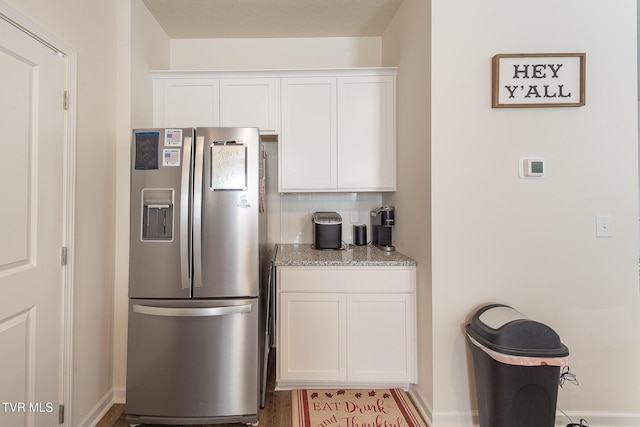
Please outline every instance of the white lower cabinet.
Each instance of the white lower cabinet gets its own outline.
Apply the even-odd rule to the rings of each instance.
[[[416,380],[416,351],[415,268],[360,268],[350,267],[328,268],[306,267],[277,267],[277,384],[280,389],[302,386],[365,386],[384,385],[407,386]]]
[[[343,381],[347,379],[346,362],[346,350],[347,346],[346,335],[346,295],[331,293],[300,293],[288,292],[282,294],[280,299],[282,319],[279,352],[280,363],[284,368],[281,372],[281,380]]]
[[[348,340],[347,378],[352,381],[365,382],[369,381],[413,383],[413,370],[415,347],[415,330],[414,311],[415,298],[413,294],[395,294],[349,294],[347,300],[347,332]]]

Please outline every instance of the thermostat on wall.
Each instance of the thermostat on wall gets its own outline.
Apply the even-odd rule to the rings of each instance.
[[[522,158],[520,164],[520,178],[539,178],[544,177],[545,169],[545,162],[543,158]]]

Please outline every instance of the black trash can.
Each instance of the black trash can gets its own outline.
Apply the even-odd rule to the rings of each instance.
[[[500,304],[492,304],[483,307],[475,313],[466,329],[473,360],[480,427],[554,427],[561,366],[567,365],[569,352],[553,329],[541,323],[531,320],[511,307]]]

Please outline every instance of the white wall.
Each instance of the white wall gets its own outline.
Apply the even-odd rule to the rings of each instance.
[[[337,37],[333,38],[279,38],[255,39],[171,39],[171,70],[222,70],[269,69],[326,68],[371,67],[380,65],[381,37]]]
[[[571,370],[578,375],[580,386],[567,385],[559,392],[559,407],[578,418],[582,415],[593,425],[640,425],[640,299],[638,284],[638,163],[636,67],[636,1],[544,0],[525,6],[509,0],[432,0],[432,99],[431,114],[433,357],[433,425],[461,422],[475,406],[467,346],[463,332],[469,314],[484,302],[503,302],[554,328],[571,351]],[[491,109],[491,56],[500,53],[530,53],[535,52],[587,52],[586,107],[559,108]],[[518,178],[518,159],[530,155],[545,157],[548,171],[543,180],[526,180]],[[613,238],[595,238],[595,216],[599,213],[612,214]],[[632,414],[625,424],[625,413]],[[568,421],[559,417],[558,425]]]
[[[430,147],[431,119],[430,92],[431,88],[430,49],[430,1],[420,0],[404,0],[384,34],[382,50],[384,66],[398,66],[397,91],[397,192],[387,195],[385,203],[396,206],[396,225],[394,229],[394,243],[399,250],[417,260],[418,368],[418,386],[411,392],[419,395],[416,400],[429,407],[422,408],[424,412],[431,412],[430,406],[434,399],[433,383],[432,318],[431,273],[431,158]]]
[[[119,42],[118,59],[118,106],[116,174],[116,209],[115,274],[113,376],[114,401],[121,403],[125,402],[128,299],[129,227],[130,143],[131,128],[152,127],[152,84],[149,71],[153,69],[168,69],[170,52],[169,39],[157,23],[141,0],[127,0],[119,2],[118,31]]]
[[[170,40],[164,31],[153,17],[141,0],[128,0],[131,4],[132,15],[131,32],[131,69],[132,81],[131,102],[132,106],[131,119],[132,127],[148,127],[152,125],[152,83],[150,71],[160,69],[168,69],[170,65]]]
[[[74,342],[73,407],[68,413],[73,425],[78,424],[111,389],[112,375],[112,325],[114,266],[114,189],[116,88],[116,29],[115,25],[116,7],[115,2],[88,2],[80,0],[5,0],[8,4],[57,37],[75,48],[78,53],[78,84],[76,218],[75,240],[72,251],[75,256],[75,301],[73,338]]]

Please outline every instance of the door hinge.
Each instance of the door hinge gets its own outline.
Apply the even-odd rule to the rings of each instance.
[[[69,108],[69,91],[65,90],[63,93],[63,108],[64,110],[68,110]]]
[[[59,407],[59,419],[58,421],[60,425],[64,424],[64,419],[65,421],[64,414],[65,416],[64,411],[65,408],[63,404],[60,404]]]
[[[68,251],[67,247],[62,247],[61,250],[61,266],[63,266],[67,265],[67,259]]]

